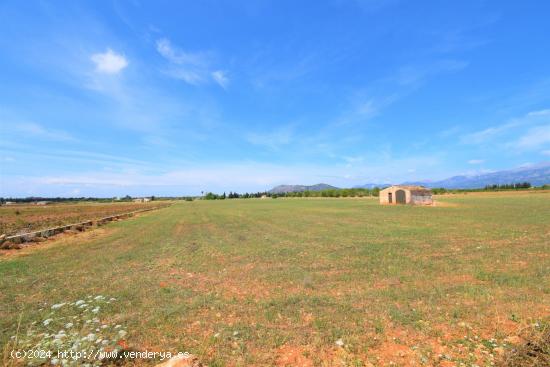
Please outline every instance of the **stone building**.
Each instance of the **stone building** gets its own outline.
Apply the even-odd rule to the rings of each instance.
[[[387,188],[380,191],[379,196],[380,204],[387,205],[401,204],[422,205],[433,205],[432,193],[431,190],[421,186],[406,186],[396,185]]]

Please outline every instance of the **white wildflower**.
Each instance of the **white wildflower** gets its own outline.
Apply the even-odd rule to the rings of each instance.
[[[120,330],[118,333],[121,338],[125,337],[127,334],[127,332],[123,330]]]
[[[55,358],[54,357],[51,361],[52,366],[53,365],[55,365],[59,364],[59,359]]]
[[[342,339],[341,338],[337,340],[336,340],[335,344],[340,347],[344,346],[344,343]]]
[[[65,328],[69,329],[70,328],[74,325],[74,324],[70,322],[66,324],[65,323]]]
[[[78,301],[74,303],[76,304],[74,305],[79,306],[85,303],[85,301],[83,300],[78,300]]]
[[[43,321],[43,325],[46,326],[50,324],[53,320],[51,319],[47,319]]]
[[[58,303],[60,304],[55,304],[51,306],[51,309],[54,310],[58,309],[64,306],[67,303]]]

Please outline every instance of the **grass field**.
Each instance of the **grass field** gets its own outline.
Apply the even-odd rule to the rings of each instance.
[[[504,193],[497,195],[461,195],[439,198],[440,207],[379,206],[375,199],[298,199],[199,201],[181,203],[128,220],[109,224],[90,237],[88,233],[0,256],[0,345],[16,332],[19,317],[23,328],[38,317],[41,306],[102,294],[119,300],[105,311],[108,321],[124,324],[128,331],[127,344],[135,349],[193,353],[210,366],[354,366],[371,365],[488,366],[523,326],[550,319],[550,193],[519,194]]]
[[[22,205],[0,206],[0,234],[5,234],[10,235],[62,225],[75,223],[79,222],[128,212],[154,206],[160,205],[154,202],[146,203],[136,203],[122,202],[120,203],[70,203],[41,205]]]

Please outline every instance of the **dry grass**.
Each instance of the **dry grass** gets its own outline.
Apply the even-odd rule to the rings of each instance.
[[[546,367],[550,366],[550,324],[537,325],[526,328],[519,333],[522,337],[518,337],[518,342],[510,347],[505,353],[498,363],[498,367]]]
[[[0,343],[15,332],[20,314],[23,327],[36,317],[36,311],[44,301],[50,304],[91,294],[103,294],[120,299],[120,308],[112,310],[109,319],[129,325],[129,345],[135,349],[186,351],[199,356],[208,366],[420,366],[489,366],[512,346],[507,340],[528,325],[550,318],[550,227],[545,216],[550,208],[548,194],[535,195],[461,196],[439,199],[452,205],[437,207],[379,206],[375,200],[319,199],[240,200],[185,202],[129,220],[108,225],[106,235],[56,243],[15,258],[0,259]]]

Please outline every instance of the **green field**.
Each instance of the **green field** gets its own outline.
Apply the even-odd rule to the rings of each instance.
[[[105,310],[106,320],[126,325],[128,346],[139,350],[188,351],[210,366],[333,366],[391,365],[487,366],[521,327],[550,318],[550,193],[535,193],[470,194],[438,198],[441,207],[379,206],[376,199],[267,199],[180,202],[163,209],[102,227],[95,236],[78,236],[0,256],[0,345],[5,345],[21,320],[21,330],[38,317],[45,302],[49,305],[101,294],[119,300]]]

